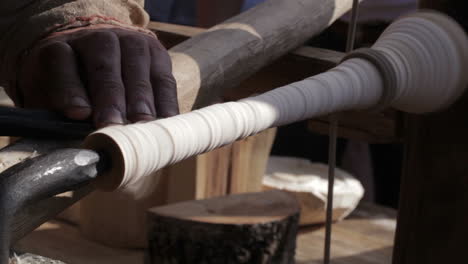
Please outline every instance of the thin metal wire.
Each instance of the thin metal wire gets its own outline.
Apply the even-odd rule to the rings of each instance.
[[[328,170],[328,191],[327,196],[326,219],[325,234],[324,257],[324,264],[330,264],[331,254],[331,238],[333,215],[333,200],[334,186],[336,162],[336,148],[337,144],[338,122],[338,118],[337,114],[332,114],[329,119],[330,123],[329,134],[329,154],[328,161],[329,165]],[[351,21],[349,25],[347,38],[346,49],[347,53],[351,52],[354,48],[355,41],[356,35],[358,12],[358,8],[359,0],[353,0],[353,4],[351,17]]]
[[[348,26],[347,40],[346,49],[347,54],[353,50],[354,50],[355,39],[356,37],[357,24],[358,12],[359,7],[358,9],[359,0],[353,0],[353,4],[351,18],[350,24]]]
[[[330,264],[331,242],[332,223],[333,209],[333,193],[335,173],[336,159],[336,154],[337,132],[338,122],[336,114],[332,114],[329,119],[330,120],[329,143],[329,147],[328,151],[329,155],[328,160],[329,165],[328,170],[328,188],[326,212],[325,240],[324,253],[324,264]]]

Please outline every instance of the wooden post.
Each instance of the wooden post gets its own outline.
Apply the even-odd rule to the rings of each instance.
[[[400,204],[393,260],[393,264],[407,264],[422,263],[426,264],[453,263],[468,263],[468,256],[466,251],[468,232],[468,116],[468,93],[454,105],[442,112],[421,116],[407,115],[405,162],[400,198]],[[421,8],[435,8],[447,13],[468,29],[465,1],[459,0],[421,0]]]

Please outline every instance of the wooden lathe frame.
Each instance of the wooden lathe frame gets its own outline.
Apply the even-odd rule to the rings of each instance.
[[[340,131],[342,137],[366,140],[372,142],[404,142],[406,148],[397,231],[395,240],[393,264],[435,263],[465,263],[468,258],[465,252],[466,239],[468,235],[468,163],[466,159],[468,155],[468,94],[444,112],[420,116],[406,115],[402,118],[401,114],[391,111],[380,113],[354,112],[342,114]],[[270,63],[238,86],[235,94],[223,93],[225,100],[235,99],[270,89],[299,80],[330,68],[337,64],[344,54],[338,52],[308,47],[302,47]],[[61,198],[53,197],[19,215],[14,233],[19,237],[30,231],[41,222],[67,207],[87,194],[89,189],[81,189],[73,197]],[[172,46],[205,31],[204,29],[187,27],[158,23],[151,23],[150,28],[156,31],[165,44]],[[449,14],[468,29],[468,21],[462,8],[462,0],[421,0],[421,7],[438,9]],[[327,133],[327,120],[325,116],[311,121],[311,127],[320,132]]]

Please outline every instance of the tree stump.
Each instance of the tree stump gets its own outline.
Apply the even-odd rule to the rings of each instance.
[[[239,194],[210,199],[185,202],[151,209],[148,216],[149,224],[149,234],[148,263],[165,264],[188,263],[193,264],[202,263],[207,264],[212,263],[237,264],[244,263],[263,264],[272,263],[279,264],[294,263],[294,259],[300,209],[295,197],[288,193],[280,191],[267,191],[269,192]]]

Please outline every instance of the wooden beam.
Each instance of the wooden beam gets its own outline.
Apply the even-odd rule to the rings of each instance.
[[[271,150],[276,134],[276,128],[271,128],[258,134],[236,142],[232,146],[232,157],[229,176],[230,176],[229,188],[228,193],[233,194],[237,193],[254,192],[262,190],[263,180]]]
[[[313,36],[321,32],[350,9],[353,0],[269,0],[202,33],[197,35],[170,49],[170,53],[173,65],[174,73],[178,86],[178,96],[180,108],[182,113],[198,107],[204,106],[219,98],[226,90],[234,87],[261,68],[300,46]]]
[[[371,143],[380,144],[402,142],[403,140],[403,120],[401,112],[392,109],[388,109],[381,112],[350,111],[338,113],[339,121],[338,137],[357,140]],[[324,135],[328,135],[329,131],[329,117],[327,116],[309,120],[308,125],[309,130]]]
[[[325,49],[307,46],[303,46],[294,50],[261,69],[234,88],[230,89],[223,94],[223,98],[228,101],[233,100],[237,100],[249,96],[253,94],[262,93],[287,84],[301,80],[308,77],[325,71],[335,66],[341,61],[345,54],[341,52]],[[379,113],[366,111],[350,111],[340,114],[339,137],[360,140],[372,143],[393,143],[402,141],[401,135],[402,123],[401,113],[392,109],[388,109]],[[164,43],[169,43],[175,45],[189,38],[202,33],[205,29],[195,27],[191,27],[155,22],[151,22],[149,28],[158,34]],[[329,121],[327,116],[311,119],[308,126],[311,131],[321,134],[328,134],[329,130]]]
[[[466,240],[468,236],[468,194],[467,190],[468,182],[468,121],[467,117],[468,109],[468,93],[454,105],[442,112],[425,115],[406,115],[405,140],[406,145],[403,176],[402,180],[398,221],[395,243],[393,263],[398,264],[423,263],[427,264],[446,263],[468,263],[468,257],[466,251]],[[421,8],[436,7],[452,16],[468,30],[468,20],[465,14],[465,1],[459,0],[448,1],[442,0],[422,0]]]
[[[172,43],[172,45],[166,45],[167,48],[171,48],[176,45],[181,43],[184,41],[207,31],[207,29],[196,27],[166,23],[151,21],[148,26],[149,29],[156,33],[163,43]],[[341,52],[308,46],[302,46],[287,54],[286,56],[291,55],[301,57],[305,59],[315,60],[318,64],[322,63],[328,65],[335,65],[339,63],[345,54]]]

